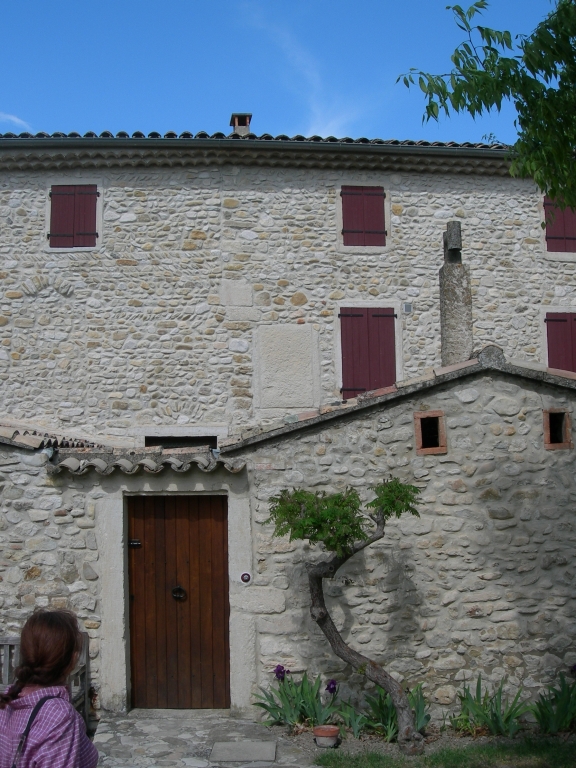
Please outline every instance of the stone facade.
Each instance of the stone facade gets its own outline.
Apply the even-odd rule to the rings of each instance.
[[[257,617],[262,684],[278,662],[293,670],[306,669],[342,679],[348,674],[308,615],[309,601],[304,562],[316,556],[308,546],[271,538],[271,527],[262,524],[268,516],[269,498],[283,488],[296,486],[331,492],[354,486],[368,502],[372,485],[392,475],[421,488],[421,516],[389,523],[385,538],[352,559],[331,583],[326,581],[327,604],[346,640],[412,684],[422,681],[431,700],[442,705],[454,704],[457,688],[480,673],[486,682],[497,684],[507,675],[509,689],[523,686],[533,695],[576,662],[576,598],[574,594],[576,525],[572,450],[550,451],[544,448],[542,410],[555,407],[573,411],[576,395],[491,374],[449,384],[371,411],[252,449],[257,586],[285,596],[286,607],[280,615]],[[448,454],[415,456],[414,411],[443,410],[447,424]],[[357,674],[346,681],[355,697],[366,682]]]
[[[73,607],[91,637],[92,678],[104,708],[120,711],[129,705],[129,676],[125,496],[132,494],[224,494],[228,495],[232,708],[246,711],[276,663],[338,677],[353,698],[360,695],[366,681],[341,666],[309,617],[304,560],[316,556],[308,547],[273,539],[266,520],[270,496],[287,486],[335,491],[351,484],[367,501],[371,485],[392,474],[422,488],[422,518],[389,523],[386,539],[352,560],[327,591],[336,620],[347,638],[413,684],[421,681],[438,708],[453,705],[459,684],[481,672],[485,680],[525,686],[532,694],[576,660],[575,648],[573,451],[543,448],[542,410],[559,407],[574,412],[574,379],[533,372],[547,366],[544,311],[576,310],[576,256],[545,252],[542,199],[531,181],[512,179],[482,160],[444,157],[444,172],[426,172],[436,161],[432,150],[418,163],[403,154],[380,165],[359,150],[340,147],[331,160],[298,167],[296,147],[283,165],[260,161],[257,149],[240,163],[219,161],[217,150],[200,164],[187,164],[184,150],[168,168],[151,152],[131,168],[105,161],[105,155],[49,155],[8,162],[0,139],[0,423],[77,436],[98,443],[53,474],[63,456],[30,443],[29,450],[0,434],[0,633],[14,634],[35,606]],[[395,307],[398,386],[341,407],[340,306]],[[474,349],[496,342],[519,366],[468,361],[454,374],[441,370],[439,269],[443,261],[442,230],[454,218],[462,223],[464,261],[471,281]],[[95,249],[57,250],[47,247],[50,185],[97,183],[99,244]],[[343,247],[339,190],[342,184],[382,185],[386,193],[387,244],[382,248]],[[211,454],[184,471],[180,463],[141,464],[146,436],[218,436],[221,455],[247,464],[243,471]],[[443,411],[447,430],[447,454],[415,455],[414,412]],[[244,571],[254,575],[248,587],[239,578]]]
[[[127,652],[125,546],[123,499],[127,493],[228,493],[230,540],[232,706],[245,712],[258,685],[267,685],[274,665],[337,677],[353,698],[361,697],[366,681],[339,662],[310,618],[304,561],[321,555],[308,546],[273,538],[267,519],[270,497],[283,488],[296,486],[332,492],[351,485],[368,501],[372,485],[392,475],[421,488],[421,516],[389,523],[385,539],[354,557],[326,589],[329,607],[345,639],[413,685],[421,681],[438,714],[455,702],[457,688],[480,673],[487,683],[498,683],[505,674],[512,690],[522,685],[533,696],[575,662],[576,600],[574,596],[576,524],[572,486],[574,451],[544,449],[543,410],[558,408],[574,413],[575,390],[492,370],[478,371],[477,365],[453,380],[424,382],[391,394],[391,400],[328,414],[330,420],[302,422],[284,433],[226,449],[233,459],[247,462],[247,469],[233,476],[221,469],[203,477],[197,469],[181,476],[168,469],[156,477],[123,476],[119,469],[107,478],[92,471],[80,476],[46,474],[47,454],[3,449],[1,462],[2,488],[3,601],[0,632],[14,632],[34,606],[69,606],[75,609],[91,635],[92,678],[106,709],[126,707]],[[447,454],[419,456],[415,452],[414,412],[443,411],[447,430]],[[253,574],[250,586],[240,584],[242,570]]]
[[[474,315],[474,345],[497,342],[508,356],[546,363],[542,307],[575,307],[576,263],[548,260],[542,230],[542,200],[531,182],[491,176],[222,166],[203,169],[103,169],[63,173],[55,171],[0,173],[0,345],[1,411],[15,420],[141,445],[147,431],[194,430],[235,434],[254,424],[267,426],[272,418],[339,399],[340,378],[338,311],[339,305],[393,305],[398,314],[397,355],[398,379],[418,375],[440,362],[439,269],[443,259],[442,233],[449,219],[462,221],[465,263],[470,267]],[[70,251],[47,247],[50,184],[66,182],[96,182],[101,192],[102,226],[97,248]],[[385,248],[342,247],[339,229],[341,184],[382,184],[386,190],[388,239]],[[290,388],[290,378],[304,361],[313,384]],[[267,390],[261,379],[275,376],[280,384]],[[402,312],[405,301],[413,306],[411,313]]]

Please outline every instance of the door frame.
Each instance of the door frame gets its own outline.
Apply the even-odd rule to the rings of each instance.
[[[255,631],[255,617],[240,610],[238,597],[248,589],[241,581],[241,573],[252,573],[252,532],[249,486],[246,472],[232,474],[222,469],[207,474],[195,469],[181,475],[169,470],[152,477],[125,476],[117,472],[100,480],[100,497],[95,500],[95,519],[101,570],[100,612],[101,616],[100,683],[100,698],[102,707],[108,711],[123,712],[129,711],[131,701],[128,549],[127,545],[128,523],[127,497],[137,495],[226,495],[228,499],[228,541],[234,544],[228,547],[229,595],[230,605],[230,687],[231,709],[240,713],[249,711],[251,706],[251,693],[257,675]]]

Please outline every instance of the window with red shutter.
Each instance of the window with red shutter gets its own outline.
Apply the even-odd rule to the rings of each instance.
[[[347,246],[384,246],[386,242],[384,203],[385,194],[383,187],[373,186],[342,186],[341,191],[342,204],[343,244]]]
[[[550,198],[544,197],[544,205],[546,228],[546,235],[547,251],[552,252],[576,252],[576,212],[571,208],[561,209]]]
[[[96,185],[53,185],[50,192],[51,204],[50,231],[48,236],[51,248],[95,247],[98,235],[96,225],[97,198],[99,194]]]
[[[342,398],[346,400],[365,392],[393,385],[396,379],[395,348],[395,314],[393,308],[362,308],[344,307],[340,310],[342,357]]]
[[[547,328],[548,362],[548,367],[568,371],[576,372],[576,313],[547,313],[545,320]]]

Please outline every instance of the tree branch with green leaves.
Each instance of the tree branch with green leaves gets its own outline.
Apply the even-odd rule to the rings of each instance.
[[[383,667],[349,646],[338,631],[327,608],[323,588],[323,579],[333,579],[338,570],[354,555],[384,537],[386,523],[393,518],[400,518],[402,514],[420,516],[416,505],[419,489],[394,478],[376,485],[373,489],[375,497],[363,510],[360,496],[354,488],[347,488],[341,493],[312,492],[300,489],[284,490],[270,499],[270,517],[264,522],[275,524],[274,536],[289,536],[290,540],[306,540],[312,545],[321,545],[329,556],[319,561],[306,563],[311,601],[310,614],[324,634],[336,655],[389,693],[398,714],[398,743],[406,754],[419,754],[423,749],[422,735],[415,729],[414,716],[408,698],[402,687]]]
[[[409,88],[417,83],[427,99],[423,121],[439,119],[440,115],[467,112],[475,118],[495,109],[499,112],[504,101],[510,101],[516,108],[518,138],[511,151],[511,174],[521,177],[532,177],[539,187],[562,207],[568,206],[576,208],[576,176],[573,172],[576,149],[576,6],[575,0],[557,0],[554,10],[528,35],[517,35],[474,24],[475,18],[489,7],[487,0],[478,0],[465,10],[461,5],[450,6],[457,25],[465,34],[465,38],[451,56],[452,67],[448,73],[434,75],[414,68],[398,78]]]

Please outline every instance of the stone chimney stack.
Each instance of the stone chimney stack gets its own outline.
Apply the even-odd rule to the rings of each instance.
[[[443,234],[444,248],[444,263],[439,272],[441,327],[441,357],[443,366],[453,365],[470,359],[473,349],[472,314],[472,303],[469,272],[469,268],[462,263],[462,246],[461,225],[459,221],[449,221],[446,230]]]
[[[233,133],[242,136],[246,135],[250,133],[250,126],[252,115],[251,113],[232,113],[229,125],[233,127]]]

